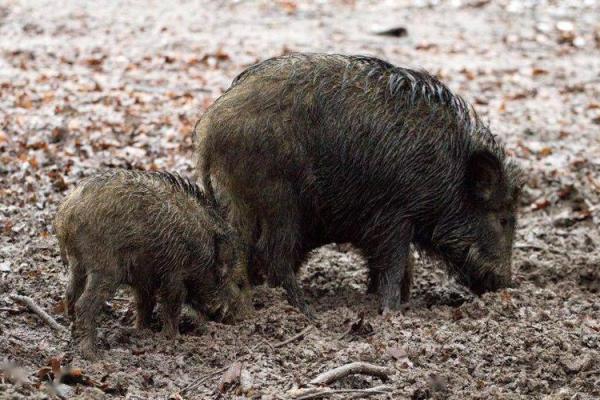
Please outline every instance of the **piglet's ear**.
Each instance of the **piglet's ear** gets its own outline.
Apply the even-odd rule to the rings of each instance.
[[[218,234],[214,236],[214,258],[216,263],[215,266],[216,267],[219,279],[221,280],[225,278],[229,272],[227,263],[223,262],[224,242],[223,237]]]
[[[504,184],[503,179],[502,165],[497,156],[486,150],[481,150],[473,153],[469,158],[466,173],[465,182],[468,192],[475,204],[479,204],[485,207],[493,207],[501,198]]]

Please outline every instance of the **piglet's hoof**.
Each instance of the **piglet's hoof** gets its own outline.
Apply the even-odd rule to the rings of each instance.
[[[83,358],[89,361],[95,361],[101,358],[102,354],[100,350],[94,345],[89,343],[82,343],[80,346],[80,351]]]

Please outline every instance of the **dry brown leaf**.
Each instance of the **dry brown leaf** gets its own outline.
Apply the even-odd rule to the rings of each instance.
[[[281,9],[288,14],[293,14],[297,11],[298,7],[297,3],[293,1],[289,0],[279,0],[278,3]]]
[[[551,203],[548,199],[544,198],[540,199],[539,199],[534,202],[531,207],[532,211],[541,210],[546,209]]]
[[[33,105],[32,101],[29,96],[25,94],[22,94],[17,97],[15,104],[15,106],[20,107],[18,108],[30,109],[34,106]]]
[[[416,50],[421,50],[426,51],[439,48],[438,47],[438,45],[434,43],[428,42],[422,42],[418,44],[415,47]]]
[[[234,362],[229,368],[222,376],[218,386],[219,392],[223,393],[230,389],[230,388],[239,384],[243,365],[241,362]]]
[[[407,353],[404,348],[398,345],[394,345],[394,346],[389,347],[386,349],[386,353],[396,360],[400,360],[405,358],[407,357]]]

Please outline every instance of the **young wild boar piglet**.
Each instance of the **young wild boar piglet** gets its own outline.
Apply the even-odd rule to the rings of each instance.
[[[103,304],[112,297],[120,284],[130,285],[134,291],[137,313],[136,328],[148,327],[158,294],[163,331],[167,337],[174,337],[178,332],[178,322],[183,301],[210,317],[225,318],[240,316],[247,309],[248,297],[245,266],[239,258],[238,240],[218,211],[209,205],[198,186],[179,176],[165,172],[147,172],[124,170],[110,170],[87,179],[67,197],[60,207],[55,222],[62,260],[70,266],[70,280],[66,293],[67,311],[74,321],[73,334],[80,339],[80,348],[85,358],[94,358],[96,351],[96,324]]]

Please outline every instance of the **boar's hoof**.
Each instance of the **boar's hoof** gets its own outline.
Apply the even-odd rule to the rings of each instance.
[[[316,320],[316,314],[311,306],[309,306],[306,302],[302,302],[304,303],[297,305],[297,307],[301,313],[305,315],[309,320],[314,321]]]
[[[101,358],[101,351],[94,345],[90,343],[82,343],[80,346],[80,351],[83,358],[89,361],[93,361],[97,360]]]
[[[165,325],[161,331],[161,335],[165,338],[171,340],[175,339],[178,335],[178,329],[172,326],[166,325]]]
[[[391,316],[400,314],[407,309],[408,309],[408,305],[404,304],[399,308],[394,309],[387,307],[380,307],[379,312],[383,317]]]
[[[383,297],[381,303],[380,311],[386,311],[384,310],[392,311],[396,311],[401,310],[406,308],[406,301],[405,296],[401,295],[398,292],[398,295],[390,297],[386,296]]]

